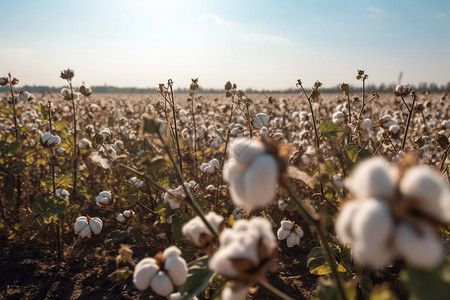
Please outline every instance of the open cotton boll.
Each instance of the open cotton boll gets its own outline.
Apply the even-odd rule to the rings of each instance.
[[[104,206],[109,204],[112,203],[112,196],[110,192],[106,191],[102,191],[96,198],[96,204],[99,206]]]
[[[163,251],[163,257],[166,259],[172,256],[180,256],[181,254],[181,250],[175,246],[171,246],[167,248]]]
[[[387,199],[393,196],[396,188],[395,175],[395,170],[388,165],[387,161],[380,157],[376,157],[359,163],[356,168],[347,180],[345,180],[345,185],[358,199],[373,198],[382,198]]]
[[[427,166],[417,166],[408,170],[403,177],[399,185],[401,193],[406,197],[413,200],[420,206],[420,210],[430,216],[437,219],[442,222],[446,223],[450,223],[450,191],[443,177],[439,175]]]
[[[372,198],[361,201],[358,209],[354,216],[351,226],[351,231],[354,237],[352,245],[353,249],[353,256],[358,263],[364,265],[369,265],[375,267],[381,267],[387,264],[393,258],[393,251],[388,248],[388,241],[394,229],[394,225],[389,206],[385,200]]]
[[[89,226],[94,234],[99,234],[101,231],[103,224],[102,220],[100,218],[96,217],[94,219],[93,217],[89,223]]]
[[[260,142],[256,140],[251,140],[243,137],[234,139],[230,142],[228,151],[230,160],[232,157],[240,164],[249,166],[255,158],[265,153],[266,153],[266,149],[264,145]]]
[[[275,196],[278,177],[278,167],[277,163],[272,155],[267,154],[265,155],[261,155],[254,160],[252,164],[243,174],[244,193],[236,195],[241,199],[240,203],[246,208],[250,210],[256,207],[260,207],[268,205],[273,200]],[[233,185],[237,185],[235,181]]]
[[[338,125],[342,124],[345,120],[345,116],[346,117],[344,113],[340,111],[333,113],[332,118],[333,123],[334,123]]]
[[[269,122],[269,120],[268,116],[264,113],[258,113],[254,118],[252,123],[255,128],[260,129],[267,126]]]
[[[154,277],[159,271],[159,267],[157,261],[153,258],[144,258],[136,264],[133,274],[133,282],[136,288],[142,291],[150,287],[152,281]]]
[[[365,119],[365,120],[361,122],[360,127],[366,129],[372,129],[372,123],[371,119]]]
[[[336,174],[335,176],[334,174],[333,181],[333,185],[338,189],[340,189],[344,187],[343,179],[342,178],[342,174]]]
[[[153,278],[151,282],[151,289],[159,295],[166,297],[170,295],[173,291],[174,287],[169,277],[165,272],[159,271]]]
[[[208,174],[214,173],[214,167],[212,166],[208,163],[204,163],[200,166],[200,170],[204,173],[210,173]]]
[[[267,127],[262,127],[260,130],[260,135],[265,138],[268,138],[269,136],[269,129],[268,131]]]
[[[89,237],[91,236],[91,230],[90,226],[86,226],[79,232],[81,233],[79,233],[82,238]]]
[[[220,165],[219,161],[216,158],[212,159],[209,163],[209,165],[213,167],[215,169],[219,169]]]
[[[85,216],[81,216],[77,218],[75,223],[74,225],[74,229],[75,233],[80,233],[80,232],[84,227],[88,226],[88,222],[86,217]]]
[[[395,234],[394,245],[395,248],[398,252],[406,261],[408,263],[416,267],[423,268],[433,268],[442,261],[444,252],[441,240],[431,226],[426,223],[421,222],[418,229],[420,232],[414,229],[409,225],[405,223],[399,224]]]
[[[275,237],[272,232],[272,227],[269,221],[263,218],[254,218],[249,221],[245,220],[238,220],[232,229],[225,229],[220,236],[221,245],[219,249],[211,258],[209,262],[209,267],[215,272],[227,278],[239,278],[240,275],[248,276],[245,270],[261,267],[261,263],[265,264],[267,259],[271,257],[276,247]],[[268,257],[260,257],[261,253],[265,253]]]
[[[292,247],[299,244],[300,242],[300,238],[295,232],[291,232],[288,236],[286,240],[287,241],[287,245],[288,247]]]
[[[293,223],[292,222],[287,220],[283,220],[282,222],[281,220],[281,228],[291,231],[289,230],[292,230],[293,227]]]
[[[173,284],[177,286],[181,286],[186,280],[188,272],[188,267],[187,269],[186,261],[182,258],[178,256],[171,256],[166,259],[164,266],[165,271],[166,271],[170,278]]]
[[[279,240],[283,240],[287,238],[291,232],[291,231],[286,229],[282,227],[280,227],[277,232],[277,237]]]
[[[336,219],[335,226],[335,230],[338,237],[340,241],[344,244],[350,244],[354,241],[352,226],[352,222],[362,202],[363,201],[350,201],[346,203],[341,209]]]

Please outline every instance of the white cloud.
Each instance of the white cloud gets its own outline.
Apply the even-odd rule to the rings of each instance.
[[[223,25],[225,22],[223,19],[216,15],[212,14],[205,14],[201,16],[201,20],[206,24],[208,25],[219,26]]]
[[[377,7],[367,7],[367,11],[368,10],[371,12],[369,16],[373,18],[380,17],[386,15],[386,11],[383,10]]]
[[[274,43],[278,44],[282,43],[286,43],[290,41],[289,39],[281,36],[270,35],[264,34],[248,34],[244,36],[244,40],[245,39],[249,41],[255,42],[270,43]]]
[[[435,14],[434,17],[436,19],[440,19],[444,18],[447,14],[448,13],[443,12],[441,13]]]

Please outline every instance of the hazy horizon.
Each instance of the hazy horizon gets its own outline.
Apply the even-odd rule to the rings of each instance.
[[[126,2],[117,0],[77,1],[24,0],[3,3],[0,15],[8,30],[3,30],[0,42],[0,76],[6,76],[8,72],[20,79],[22,85],[62,86],[65,82],[59,78],[60,70],[74,68],[76,75],[74,82],[79,85],[83,80],[87,85],[148,88],[173,78],[176,88],[188,88],[191,78],[198,78],[202,88],[220,89],[228,79],[242,89],[279,90],[295,88],[296,79],[301,78],[307,88],[317,80],[323,82],[325,87],[332,87],[342,82],[359,85],[355,77],[358,69],[364,69],[369,76],[369,84],[396,83],[400,72],[404,72],[402,82],[414,85],[425,82],[441,85],[450,82],[450,1],[347,1],[343,3],[336,1],[231,1],[131,0]]]

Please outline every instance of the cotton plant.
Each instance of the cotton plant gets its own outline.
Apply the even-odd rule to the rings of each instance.
[[[288,220],[284,220],[282,221],[281,222],[281,226],[278,230],[277,232],[277,236],[279,240],[286,240],[287,244],[288,247],[292,247],[300,244],[300,240],[303,236],[304,235],[304,231],[297,225],[293,222]]]
[[[136,288],[142,291],[146,290],[150,287],[157,294],[161,296],[167,297],[174,292],[175,288],[183,285],[186,280],[188,272],[186,261],[181,256],[181,251],[176,246],[172,246],[159,253],[154,258],[148,257],[143,259],[136,264],[133,274],[133,283]]]
[[[76,219],[74,226],[74,229],[75,233],[80,235],[82,239],[83,238],[87,237],[89,238],[92,234],[93,233],[97,235],[101,232],[103,225],[103,223],[101,219],[97,217],[91,218],[88,216],[81,216]]]
[[[274,200],[276,192],[280,169],[279,165],[275,157],[261,140],[252,140],[245,138],[236,138],[230,142],[228,149],[228,158],[223,167],[223,179],[230,184],[229,187],[232,201],[237,206],[242,206],[249,210],[259,207],[267,206]]]
[[[214,235],[198,215],[192,219],[183,225],[182,232],[188,242],[195,247],[200,248],[204,248],[208,246],[214,238]],[[218,215],[214,212],[210,212],[204,216],[206,220],[217,233],[219,233],[223,230],[225,225],[223,216]]]
[[[335,223],[337,235],[341,242],[351,246],[354,260],[357,264],[380,268],[386,266],[397,256],[402,257],[409,265],[421,268],[432,268],[441,262],[444,256],[443,246],[439,236],[434,228],[434,224],[450,224],[450,190],[444,178],[426,165],[417,165],[405,163],[399,167],[392,167],[384,158],[376,157],[359,164],[345,183],[354,198],[343,206]],[[402,160],[407,162],[412,160],[408,155]]]
[[[233,227],[224,229],[220,235],[220,247],[209,260],[209,266],[212,271],[230,281],[229,285],[225,287],[222,293],[222,299],[245,299],[249,287],[264,279],[271,265],[276,254],[276,238],[272,231],[272,225],[266,218],[254,218],[249,220],[244,219],[236,221]]]

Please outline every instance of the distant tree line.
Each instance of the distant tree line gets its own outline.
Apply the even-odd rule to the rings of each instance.
[[[157,88],[118,87],[105,85],[100,86],[93,86],[91,87],[94,93],[135,93],[152,94],[156,93]],[[450,81],[446,84],[438,85],[434,83],[429,83],[423,82],[413,87],[417,92],[423,92],[428,91],[434,93],[450,92]],[[33,93],[42,93],[44,92],[59,93],[63,87],[36,86],[38,85],[26,85],[18,88],[18,89],[27,91]],[[393,91],[396,85],[397,84],[385,84],[383,83],[379,85],[369,84],[365,87],[368,92],[372,90],[378,93],[388,93]],[[264,89],[260,90],[256,89],[246,89],[245,93],[263,93],[267,94],[288,93],[299,93],[299,89],[291,88],[282,90],[281,89],[275,90]],[[320,90],[323,93],[340,93],[339,85],[335,85],[334,87],[321,87]],[[224,89],[215,89],[209,88],[207,89],[199,87],[199,92],[204,94],[217,93],[223,93]],[[179,93],[188,93],[188,88],[178,88],[173,91]],[[351,91],[358,92],[362,89],[360,85],[358,86],[351,86]],[[5,87],[0,87],[0,92],[7,92],[9,88]]]

